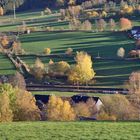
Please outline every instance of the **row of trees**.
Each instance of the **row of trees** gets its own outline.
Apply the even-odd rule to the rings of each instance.
[[[69,28],[73,30],[87,30],[91,31],[92,29],[95,30],[102,31],[106,30],[107,26],[109,31],[110,30],[112,31],[118,28],[117,27],[117,26],[114,20],[112,19],[109,20],[108,25],[104,19],[95,20],[95,25],[94,25],[88,20],[87,20],[82,23],[78,20],[75,18],[74,18],[70,21],[69,26]],[[119,25],[119,27],[121,31],[131,29],[132,27],[132,23],[129,19],[125,18],[120,18]]]

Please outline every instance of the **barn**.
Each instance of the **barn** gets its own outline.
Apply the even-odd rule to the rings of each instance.
[[[90,98],[94,99],[92,100],[95,101],[96,113],[94,116],[94,120],[96,117],[96,116],[100,110],[103,104],[100,98],[98,97],[92,97],[88,96],[84,95],[75,95],[71,97],[60,97],[64,100],[66,100],[70,101],[71,104],[76,103],[84,102],[85,103],[89,100],[87,99],[92,99]],[[43,110],[45,104],[47,104],[51,95],[35,95],[36,103],[40,110]],[[93,118],[89,118],[87,119],[91,119]]]
[[[140,39],[140,26],[133,26],[131,30],[128,31],[128,36],[135,39]]]

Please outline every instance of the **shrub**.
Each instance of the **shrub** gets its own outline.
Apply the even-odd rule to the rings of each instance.
[[[92,30],[92,26],[91,22],[90,22],[87,20],[83,22],[81,26],[81,30],[91,31]]]
[[[82,102],[80,103],[78,103],[74,105],[74,109],[77,117],[90,117],[91,115],[91,114],[86,103]]]
[[[110,115],[106,113],[103,111],[102,112],[101,111],[97,117],[97,120],[109,120],[116,121],[117,119],[115,115]]]
[[[57,62],[55,63],[49,64],[49,73],[57,74],[60,75],[58,74],[63,75],[68,73],[70,69],[70,66],[67,62],[63,61],[59,61],[61,62]]]
[[[109,26],[110,30],[114,30],[116,26],[116,25],[115,21],[111,18],[109,21]]]
[[[120,47],[122,48],[119,48],[117,52],[117,56],[123,58],[125,56],[125,52],[124,48]]]
[[[107,113],[110,116],[115,116],[117,120],[128,120],[132,118],[133,118],[133,110],[131,105],[127,98],[123,95],[117,94],[110,96],[105,96],[102,98],[104,106],[104,110],[106,114]]]
[[[26,87],[26,83],[24,78],[22,74],[21,74],[17,71],[13,77],[12,75],[9,79],[9,81],[13,87],[18,87],[20,89],[24,89],[25,91]]]
[[[95,101],[91,98],[89,98],[86,103],[82,102],[81,102],[74,104],[74,109],[77,117],[94,117],[96,115],[97,111],[96,104],[95,106]]]
[[[73,49],[72,48],[68,48],[65,53],[65,54],[70,55],[72,55],[73,51]]]
[[[44,50],[44,54],[49,55],[51,53],[51,49],[49,48],[45,48]]]
[[[30,72],[31,74],[35,76],[36,79],[41,80],[43,77],[45,73],[45,66],[39,58],[37,58],[34,65],[32,67],[31,65]]]
[[[57,121],[55,120],[64,121],[68,121],[75,120],[75,114],[73,109],[68,101],[64,101],[59,97],[55,97],[57,96],[52,95],[49,100],[48,104],[47,105],[47,116],[48,120],[52,120],[55,121],[53,120]]]
[[[49,15],[52,14],[52,11],[48,8],[47,7],[44,11],[44,15],[45,14]]]
[[[20,54],[24,54],[25,52],[21,47],[21,42],[19,41],[14,41],[12,44],[12,53],[17,55]]]

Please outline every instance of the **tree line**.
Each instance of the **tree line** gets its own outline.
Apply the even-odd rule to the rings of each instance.
[[[0,0],[0,6],[4,8],[5,12],[9,12],[13,10],[13,3],[15,3],[16,9],[19,10],[27,10],[36,8],[36,9],[48,7],[51,8],[68,7],[70,5],[89,5],[89,3],[93,5],[91,6],[102,5],[103,5],[110,2],[111,1],[112,3],[112,0],[87,0],[89,1],[85,0]],[[127,2],[131,4],[135,3],[139,3],[139,0],[113,0],[113,2],[118,3],[120,3],[124,1],[125,2]]]

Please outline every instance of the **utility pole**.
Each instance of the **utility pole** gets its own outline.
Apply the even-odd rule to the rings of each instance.
[[[14,19],[16,19],[16,8],[15,4],[16,0],[13,0],[13,7],[14,15]]]

